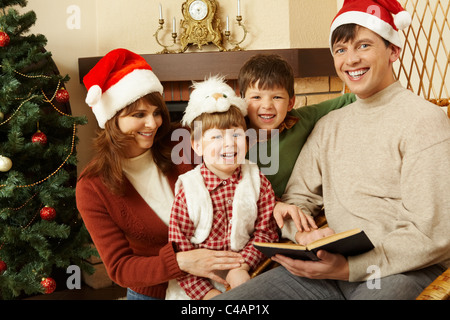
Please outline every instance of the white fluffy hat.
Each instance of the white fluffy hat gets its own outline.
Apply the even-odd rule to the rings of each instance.
[[[197,117],[204,113],[208,113],[225,112],[229,110],[230,106],[235,106],[240,109],[245,117],[247,114],[247,105],[244,99],[237,96],[235,92],[230,86],[226,84],[224,78],[219,76],[213,76],[202,82],[194,82],[192,86],[194,90],[191,92],[190,99],[184,113],[181,123],[185,126],[190,126]]]
[[[338,13],[332,23],[330,35],[330,45],[332,48],[331,39],[333,33],[339,26],[347,24],[356,24],[369,29],[376,33],[386,40],[402,49],[402,44],[397,30],[405,30],[411,23],[411,16],[402,6],[397,0],[345,0],[342,8]]]
[[[150,93],[155,92],[163,93],[163,88],[159,80],[153,72],[151,67],[144,58],[128,50],[119,48],[112,51],[105,55],[90,71],[83,79],[88,92],[85,102],[91,107],[101,129],[104,128],[105,123],[121,110],[142,97]]]

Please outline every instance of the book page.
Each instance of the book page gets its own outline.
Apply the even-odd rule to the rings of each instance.
[[[257,242],[254,244],[263,247],[281,248],[285,249],[302,250],[307,250],[307,247],[305,246],[293,243],[267,243]]]
[[[340,233],[334,234],[330,236],[319,239],[308,244],[307,247],[310,250],[321,246],[341,239],[360,233],[362,231],[359,229],[354,229],[346,231]]]

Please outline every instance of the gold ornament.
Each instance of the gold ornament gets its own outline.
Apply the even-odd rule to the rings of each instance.
[[[12,160],[7,157],[5,157],[0,155],[0,172],[5,172],[9,171],[12,167]]]

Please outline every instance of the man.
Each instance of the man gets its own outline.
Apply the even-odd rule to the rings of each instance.
[[[409,25],[404,10],[397,1],[359,1],[346,1],[332,24],[330,43],[337,73],[358,99],[355,103],[329,114],[319,121],[304,147],[297,161],[283,197],[284,204],[279,204],[276,209],[277,218],[291,215],[293,219],[286,221],[282,234],[300,243],[306,243],[331,233],[357,228],[363,229],[375,245],[374,250],[351,258],[319,250],[320,261],[301,261],[278,255],[273,259],[282,265],[219,297],[230,299],[413,299],[450,264],[450,203],[448,195],[450,188],[450,122],[441,110],[400,86],[393,76],[392,65],[399,57],[401,49],[397,28]],[[292,222],[297,209],[315,216],[324,205],[329,228],[299,233]]]

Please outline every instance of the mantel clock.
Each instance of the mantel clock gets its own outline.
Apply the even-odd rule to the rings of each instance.
[[[185,52],[190,45],[196,45],[200,50],[204,46],[211,43],[217,46],[221,52],[225,50],[222,41],[222,33],[220,25],[220,19],[218,19],[216,14],[218,6],[216,0],[186,0],[182,5],[182,12],[184,20],[181,21],[181,32],[180,36],[181,52]]]

